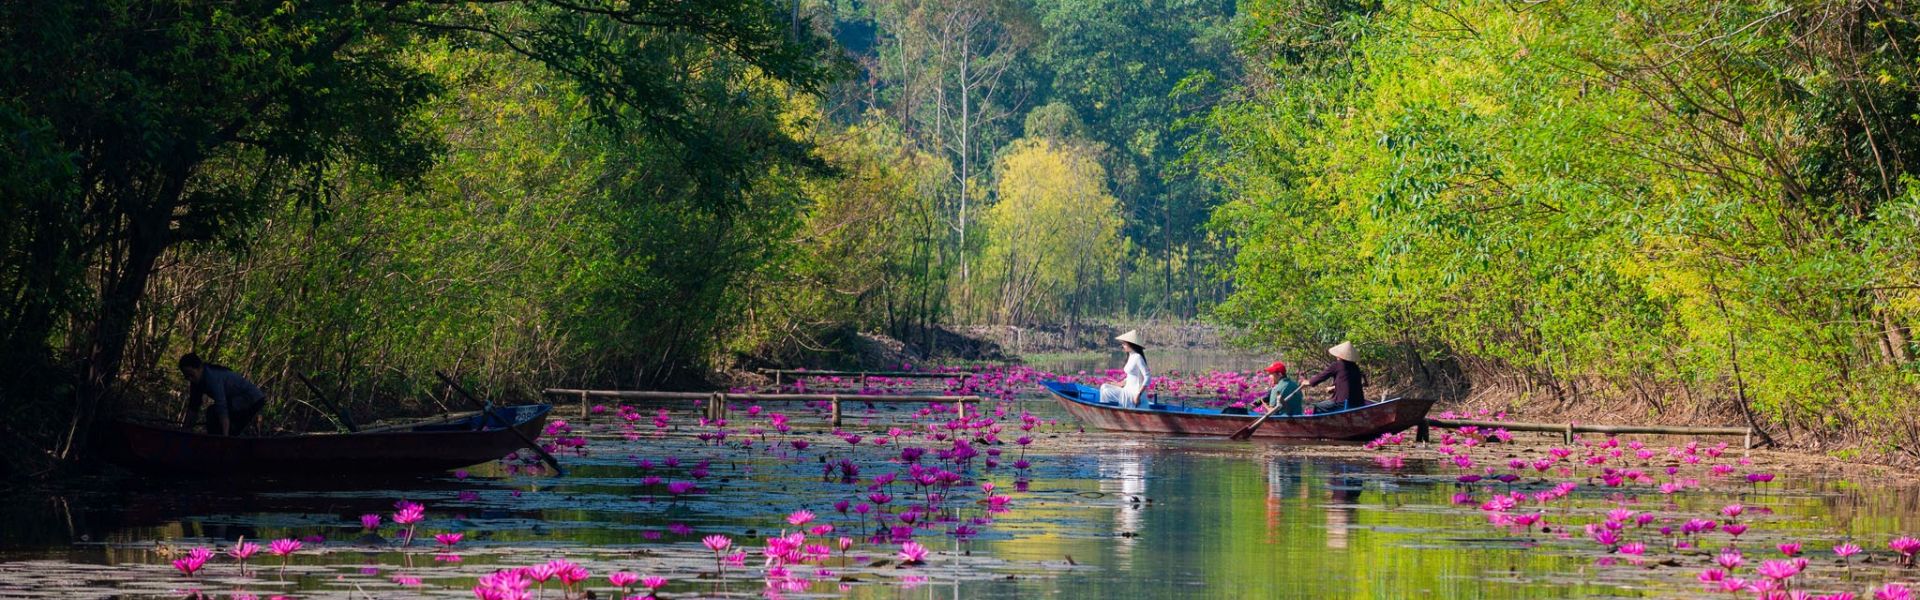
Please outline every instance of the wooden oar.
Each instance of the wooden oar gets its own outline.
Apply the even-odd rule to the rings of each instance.
[[[309,389],[312,394],[322,402],[335,416],[337,425],[344,427],[347,432],[352,433],[359,432],[349,416],[336,405],[314,384],[301,372],[295,371],[294,376]]]
[[[481,419],[496,418],[503,423],[505,428],[514,433],[524,444],[527,448],[532,450],[545,462],[555,470],[556,474],[564,477],[565,471],[556,458],[537,444],[534,440],[518,430],[515,424],[495,413],[490,404],[482,402],[467,391],[448,375],[440,371],[434,373],[453,389],[482,412]]]
[[[1260,426],[1269,418],[1282,409],[1285,405],[1286,399],[1282,397],[1281,401],[1251,424],[1229,436],[1229,440],[1248,440]],[[1296,388],[1295,393],[1301,395],[1304,403],[1304,388]]]

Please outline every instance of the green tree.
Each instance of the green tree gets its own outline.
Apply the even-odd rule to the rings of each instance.
[[[48,446],[54,458],[74,455],[120,373],[136,319],[161,255],[177,245],[199,241],[241,243],[235,236],[278,199],[291,197],[313,207],[330,203],[334,168],[350,164],[387,181],[416,181],[433,163],[442,146],[416,119],[420,108],[447,88],[405,57],[407,50],[430,40],[494,45],[538,61],[580,88],[605,128],[646,131],[675,141],[685,151],[711,153],[694,174],[702,198],[733,206],[724,176],[744,172],[760,144],[715,136],[688,118],[699,95],[678,72],[700,55],[734,57],[758,74],[813,88],[826,70],[816,38],[793,36],[780,12],[763,3],[716,0],[698,3],[511,3],[357,2],[186,4],[129,2],[9,4],[0,11],[0,79],[6,81],[0,109],[20,145],[9,152],[31,161],[63,155],[71,167],[26,170],[27,205],[71,215],[73,225],[6,239],[8,258],[41,254],[53,259],[10,268],[7,296],[66,299],[31,303],[8,315],[6,349],[54,356],[79,374],[70,407]],[[41,402],[55,394],[31,368],[51,360],[10,362],[3,380],[6,397]],[[89,280],[75,284],[80,268],[91,268]]]
[[[982,259],[984,286],[991,286],[992,310],[1000,323],[1072,322],[1097,300],[1094,294],[1114,273],[1123,257],[1120,233],[1122,220],[1118,202],[1108,191],[1105,169],[1082,149],[1050,140],[1022,140],[1013,144],[999,162],[998,202],[989,209],[986,220],[989,235]]]

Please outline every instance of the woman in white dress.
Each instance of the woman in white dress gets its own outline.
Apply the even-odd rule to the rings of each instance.
[[[1147,364],[1144,358],[1144,343],[1136,330],[1130,330],[1114,339],[1120,342],[1129,354],[1123,369],[1125,380],[1118,383],[1103,383],[1100,387],[1100,401],[1127,407],[1136,407],[1140,405],[1142,392],[1150,380]]]

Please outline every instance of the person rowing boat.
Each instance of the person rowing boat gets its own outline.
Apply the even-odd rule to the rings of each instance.
[[[1269,377],[1272,387],[1264,400],[1257,403],[1252,407],[1254,414],[1264,414],[1270,412],[1277,406],[1281,408],[1276,414],[1280,416],[1296,416],[1301,414],[1304,395],[1304,388],[1287,374],[1287,365],[1281,361],[1276,361],[1263,370]]]

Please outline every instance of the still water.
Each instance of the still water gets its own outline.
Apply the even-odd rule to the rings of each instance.
[[[699,440],[687,411],[677,411],[672,432],[626,439],[607,415],[572,423],[591,440],[584,455],[562,457],[572,471],[565,479],[504,474],[497,468],[476,468],[470,476],[401,481],[191,483],[105,477],[0,498],[0,597],[227,597],[241,593],[343,598],[466,597],[476,577],[498,569],[565,557],[589,568],[601,598],[612,592],[604,574],[619,569],[669,577],[660,597],[1064,598],[1506,598],[1705,597],[1694,577],[1708,555],[1682,552],[1632,565],[1595,549],[1578,536],[1489,527],[1478,509],[1452,501],[1462,488],[1437,460],[1410,459],[1402,469],[1384,469],[1357,447],[1304,447],[1079,431],[1072,422],[1036,427],[1032,445],[998,444],[1000,467],[966,466],[967,482],[994,482],[1014,500],[1006,513],[987,514],[981,494],[954,492],[942,514],[979,523],[977,535],[948,535],[961,520],[920,530],[914,537],[934,552],[925,565],[904,567],[894,561],[896,540],[869,540],[875,524],[832,507],[835,500],[864,500],[873,476],[901,468],[895,449],[871,444],[892,426],[913,422],[913,408],[884,405],[850,418],[844,433],[862,433],[868,442],[850,445],[804,409],[791,408],[799,432],[745,449]],[[1810,475],[1767,489],[1730,488],[1671,498],[1648,492],[1584,491],[1554,510],[1556,518],[1592,517],[1624,503],[1671,520],[1739,501],[1756,507],[1753,553],[1789,536],[1820,550],[1840,541],[1914,530],[1919,512],[1911,487]],[[855,545],[786,576],[770,577],[759,548],[788,528],[785,516],[803,507],[817,513]],[[244,568],[221,558],[190,579],[169,564],[189,546],[228,547],[233,541],[322,536],[286,561],[262,554]],[[429,512],[410,547],[395,546],[402,531],[385,524],[378,539],[364,537],[358,515],[390,512],[396,499],[423,502]],[[1912,578],[1907,569],[1891,569],[1882,562],[1824,569],[1820,585],[1860,592],[1871,583]],[[728,536],[750,554],[741,566],[722,566],[700,540],[713,533]],[[1023,409],[1045,418],[1066,418],[1047,401],[1033,398],[1014,403],[1000,420],[1011,429]],[[697,494],[673,496],[649,477],[700,482]],[[863,468],[857,484],[826,476],[843,459]],[[454,548],[435,550],[431,533],[464,532]],[[1008,470],[1015,457],[1031,460],[1030,470]],[[778,439],[812,441],[798,451]]]

